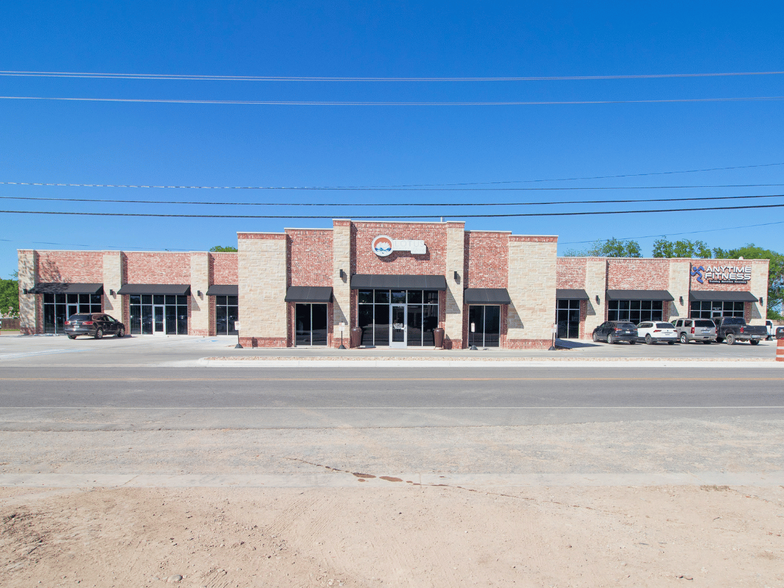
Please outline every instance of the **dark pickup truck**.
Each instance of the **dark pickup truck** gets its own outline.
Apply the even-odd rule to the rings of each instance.
[[[718,342],[726,341],[727,344],[731,345],[738,341],[749,341],[752,345],[756,345],[767,337],[767,329],[764,325],[754,326],[746,324],[745,319],[734,317],[722,317],[713,319],[716,326],[716,334]]]

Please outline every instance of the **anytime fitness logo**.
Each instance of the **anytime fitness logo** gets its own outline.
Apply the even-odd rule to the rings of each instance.
[[[697,281],[701,284],[703,284],[703,278],[702,274],[705,270],[703,266],[700,266],[696,268],[692,267],[690,276],[691,275],[692,277],[697,276]]]
[[[693,277],[696,276],[698,283],[703,284],[705,279],[710,284],[745,284],[751,280],[752,274],[751,266],[708,266],[707,268],[702,266],[692,267],[690,275]]]

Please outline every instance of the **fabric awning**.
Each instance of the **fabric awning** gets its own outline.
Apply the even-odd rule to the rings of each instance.
[[[464,292],[464,304],[479,305],[492,305],[511,304],[511,300],[506,288],[467,288]]]
[[[446,278],[442,275],[370,275],[356,274],[351,277],[351,289],[391,289],[414,290],[418,289],[425,290],[446,290]]]
[[[624,300],[657,301],[673,301],[674,297],[666,290],[608,290],[606,296],[608,300]]]
[[[566,300],[567,299],[586,300],[590,299],[587,293],[584,289],[556,289],[556,299]]]
[[[696,301],[749,302],[757,302],[758,298],[749,292],[729,291],[692,291],[690,294],[690,301]]]
[[[238,296],[238,285],[211,285],[207,290],[206,295],[209,296]]]
[[[97,294],[102,293],[103,287],[103,283],[40,283],[35,285],[32,289],[28,290],[28,293],[32,294],[55,293],[80,294]]]
[[[119,289],[118,293],[124,295],[186,295],[190,294],[190,285],[186,284],[125,284]]]
[[[332,299],[332,287],[312,287],[292,286],[288,288],[285,299],[286,302],[315,303],[329,303]]]

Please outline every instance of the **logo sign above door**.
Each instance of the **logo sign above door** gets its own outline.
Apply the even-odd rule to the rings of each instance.
[[[372,249],[375,254],[380,257],[385,257],[396,251],[407,251],[414,255],[422,255],[427,253],[427,248],[425,242],[421,240],[396,240],[384,235],[376,237],[372,243]]]

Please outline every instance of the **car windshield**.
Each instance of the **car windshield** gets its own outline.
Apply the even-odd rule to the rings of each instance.
[[[630,323],[618,323],[616,328],[629,329],[634,329],[636,328],[634,324]]]
[[[693,323],[695,327],[704,327],[711,328],[715,326],[713,322],[709,320],[697,320]]]
[[[675,327],[670,323],[656,323],[656,328],[661,329],[672,329]]]
[[[67,320],[72,321],[88,321],[92,320],[92,315],[88,314],[75,314],[77,315],[73,315]]]

